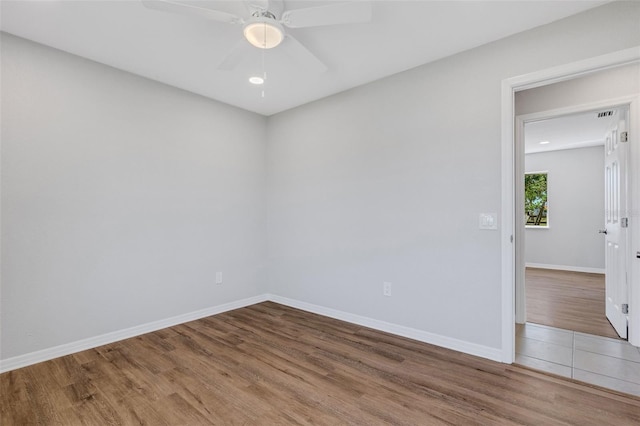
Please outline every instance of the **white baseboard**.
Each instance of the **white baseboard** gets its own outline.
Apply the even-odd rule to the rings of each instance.
[[[257,296],[240,300],[133,327],[30,353],[6,359],[0,361],[0,373],[13,370],[97,347],[191,321],[259,303],[269,301],[370,328],[461,352],[500,362],[502,358],[501,349],[489,347],[387,322],[300,301],[270,294],[264,294]]]
[[[526,267],[545,269],[558,270],[570,271],[575,272],[594,273],[599,274],[605,274],[605,268],[595,268],[574,266],[558,265],[547,264],[531,263],[526,262]]]
[[[502,361],[502,352],[500,348],[494,348],[460,340],[412,328],[370,318],[321,306],[308,303],[275,295],[268,295],[268,299],[276,303],[336,319],[404,337],[423,342],[488,359],[500,362]]]
[[[263,302],[268,300],[266,295],[260,295],[180,315],[101,335],[65,344],[10,358],[0,361],[0,373],[13,370],[93,348],[144,334],[221,313]]]

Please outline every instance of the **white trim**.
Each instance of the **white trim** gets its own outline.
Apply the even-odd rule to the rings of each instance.
[[[525,114],[519,115],[515,118],[523,124],[528,123],[577,114],[598,111],[602,109],[612,109],[627,106],[632,102],[637,99],[637,95],[631,94],[623,96],[609,99],[605,99],[587,103],[573,105],[565,107]],[[600,145],[605,145],[601,143]]]
[[[605,274],[605,268],[596,268],[575,266],[547,264],[531,263],[528,262],[524,265],[529,268],[534,268],[554,270],[559,270],[575,272],[591,273],[600,274]]]
[[[502,204],[501,208],[503,224],[501,250],[502,269],[501,274],[501,293],[502,307],[501,311],[502,331],[502,362],[512,363],[515,356],[515,288],[515,246],[511,240],[515,230],[514,175],[515,162],[514,149],[515,114],[514,105],[515,92],[574,78],[599,71],[640,61],[640,45],[628,49],[527,74],[503,80],[501,86],[501,118]],[[630,342],[635,345],[640,345],[640,326],[635,330],[630,330]],[[640,324],[640,309],[631,310],[632,323]],[[640,306],[640,291],[630,297],[633,306]],[[631,269],[632,279],[639,274],[640,266]],[[640,177],[637,178],[635,194],[640,191]],[[640,235],[640,230],[636,229],[633,235]]]
[[[503,80],[503,88],[505,83],[510,87],[519,91],[547,85],[572,79],[604,70],[634,63],[640,60],[640,46],[635,46],[630,48],[591,58],[546,69],[510,78]]]
[[[524,174],[547,174],[548,176],[549,171],[547,170],[539,170],[541,171],[536,171],[526,172],[525,170]]]
[[[528,152],[525,148],[525,155],[553,152],[576,149],[595,147],[600,146],[604,146],[604,140],[595,140],[593,141],[584,141],[564,144],[559,146],[551,146],[547,148],[528,150]]]
[[[502,331],[501,335],[502,347],[502,362],[510,364],[515,360],[515,290],[514,286],[515,278],[515,246],[514,242],[515,234],[514,210],[515,206],[514,195],[515,158],[514,153],[514,119],[515,89],[517,82],[512,80],[503,80],[501,86],[501,121],[502,125],[501,134],[502,145],[501,150],[502,171],[501,176],[501,212],[502,216],[501,247],[501,319]],[[515,243],[520,243],[517,239]]]
[[[630,153],[629,158],[628,193],[631,199],[628,204],[629,228],[629,256],[628,260],[629,264],[628,271],[629,293],[628,297],[629,303],[629,316],[628,341],[635,346],[640,347],[640,261],[637,257],[640,252],[640,132],[640,96],[631,102],[629,108],[629,117],[633,117],[630,121],[629,135]]]
[[[180,324],[248,306],[269,300],[266,295],[260,295],[180,315],[105,334],[21,355],[0,361],[0,373],[24,367],[56,358],[101,346]]]
[[[501,361],[501,350],[499,349],[473,343],[416,329],[366,317],[305,302],[274,295],[268,295],[271,301],[298,309],[370,328],[430,344],[496,361]]]
[[[514,210],[516,215],[513,222],[515,239],[514,256],[514,279],[516,283],[514,287],[515,309],[515,317],[517,325],[526,323],[526,289],[524,285],[525,279],[525,267],[520,268],[519,265],[524,265],[525,259],[525,229],[526,227],[524,205],[525,194],[524,187],[524,180],[516,179],[513,191],[515,205]],[[526,170],[525,165],[524,143],[516,143],[513,148],[513,159],[515,176],[523,176]],[[515,141],[524,140],[524,126],[517,124],[515,130]],[[518,185],[522,185],[521,189]],[[548,229],[548,227],[541,229]]]
[[[0,361],[0,373],[2,373],[75,353],[184,323],[263,302],[270,301],[317,314],[423,342],[496,361],[501,361],[501,350],[420,330],[341,311],[301,301],[270,294],[261,295],[157,321],[101,335],[6,359]]]

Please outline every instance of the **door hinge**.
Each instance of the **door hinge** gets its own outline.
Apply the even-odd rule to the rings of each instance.
[[[628,218],[624,217],[626,218],[621,218],[621,227],[624,228],[628,228]]]
[[[629,305],[627,304],[622,304],[621,307],[622,314],[628,314],[629,309]]]
[[[625,131],[620,133],[620,142],[628,142],[628,132]]]
[[[512,244],[514,240],[514,236],[512,234],[510,237],[510,241]]]

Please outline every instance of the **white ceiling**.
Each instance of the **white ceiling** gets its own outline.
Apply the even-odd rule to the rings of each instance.
[[[321,73],[306,72],[281,46],[265,51],[265,67],[268,77],[263,99],[260,86],[250,85],[248,76],[262,73],[262,49],[253,49],[250,56],[234,71],[217,70],[219,63],[242,37],[242,27],[148,9],[137,0],[121,1],[18,1],[2,0],[0,28],[6,32],[251,111],[269,115],[357,86],[538,26],[572,15],[608,1],[407,1],[389,0],[372,2],[373,19],[370,23],[287,30],[328,66],[328,71]],[[241,0],[189,2],[240,14],[246,13]],[[285,1],[285,9],[318,6],[328,1]]]
[[[593,146],[604,145],[605,135],[614,122],[620,118],[618,110],[609,108],[601,111],[614,111],[613,116],[598,118],[598,111],[588,112],[533,122],[525,124],[525,153],[530,153],[579,148]],[[548,144],[539,143],[546,140]]]

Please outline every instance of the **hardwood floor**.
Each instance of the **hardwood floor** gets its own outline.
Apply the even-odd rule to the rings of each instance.
[[[199,320],[17,370],[0,375],[1,425],[56,424],[68,425],[139,424],[161,425],[254,424],[266,425],[283,424],[435,425],[440,424],[538,424],[623,425],[640,424],[640,399],[540,373],[518,366],[505,365],[267,302]]]
[[[527,320],[529,322],[606,337],[619,338],[617,334],[605,316],[605,288],[604,275],[587,273],[533,268],[526,268],[525,278],[526,286],[526,298]]]

